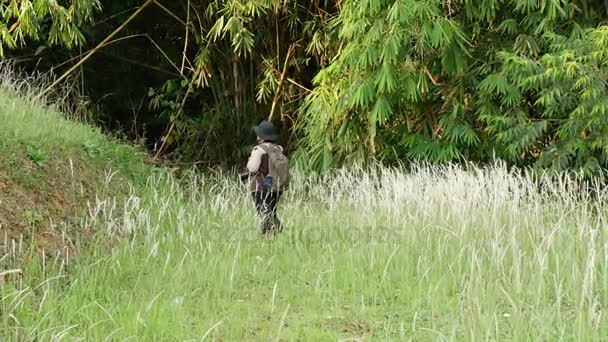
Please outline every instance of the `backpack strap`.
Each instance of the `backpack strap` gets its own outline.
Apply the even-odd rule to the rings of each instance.
[[[278,145],[266,146],[268,145],[261,144],[257,146],[262,149],[269,157],[270,159],[273,155],[274,156],[275,151],[274,150],[275,146],[279,146]]]
[[[272,152],[270,148],[266,145],[262,144],[260,144],[256,146],[264,151],[264,155],[262,157],[261,161],[261,165],[265,164],[265,172],[259,172],[265,176],[270,173],[271,156],[272,156],[271,152]]]
[[[270,152],[269,147],[263,144],[259,144],[259,145],[256,146],[260,148],[267,154],[271,153]]]

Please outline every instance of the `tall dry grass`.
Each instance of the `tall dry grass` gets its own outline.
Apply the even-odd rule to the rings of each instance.
[[[465,169],[455,166],[403,169],[340,170],[329,176],[309,178],[299,173],[290,192],[283,198],[280,213],[287,230],[275,239],[261,238],[251,201],[243,186],[227,174],[193,176],[180,184],[169,176],[151,177],[145,191],[123,203],[101,199],[92,206],[85,224],[117,240],[110,252],[94,247],[62,273],[49,266],[45,274],[25,275],[21,284],[2,287],[3,335],[18,338],[53,338],[170,340],[233,339],[336,340],[359,337],[365,340],[600,340],[608,334],[604,309],[608,292],[608,241],[606,237],[606,191],[597,184],[592,198],[586,196],[589,186],[565,176],[537,178],[499,166]]]

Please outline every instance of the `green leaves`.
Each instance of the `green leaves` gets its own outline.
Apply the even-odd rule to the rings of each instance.
[[[364,109],[371,105],[373,100],[375,96],[375,90],[371,81],[369,80],[365,80],[359,82],[352,87],[352,96],[349,104],[354,107]]]
[[[504,95],[507,91],[509,85],[506,79],[503,75],[499,74],[491,74],[484,79],[479,85],[479,89],[486,94],[491,95]]]
[[[262,64],[263,72],[263,77],[262,81],[258,83],[258,90],[256,100],[259,102],[270,101],[278,85],[279,81],[275,72],[276,68],[275,62],[270,59],[265,59]]]
[[[422,28],[422,30],[424,37],[430,44],[434,48],[440,48],[445,47],[451,44],[456,39],[457,29],[449,19],[443,18],[439,18],[434,21],[432,25],[429,23],[425,23]],[[462,34],[457,37],[461,38]]]
[[[207,87],[209,84],[212,76],[211,71],[212,65],[211,54],[210,50],[206,47],[200,47],[194,61],[195,68],[194,73],[192,80],[195,85],[199,87]]]
[[[444,129],[443,136],[444,140],[454,145],[469,146],[476,147],[481,141],[476,131],[466,122],[455,116],[445,115],[439,120]]]
[[[252,52],[254,45],[254,37],[252,32],[245,28],[240,28],[232,37],[232,44],[237,55],[242,55],[249,54]]]
[[[551,35],[551,49],[537,60],[529,58],[503,54],[504,63],[500,72],[489,76],[481,83],[479,89],[485,96],[495,102],[499,98],[499,107],[503,113],[518,113],[510,120],[498,120],[503,114],[491,111],[484,119],[500,144],[504,144],[505,150],[512,161],[520,161],[523,154],[530,158],[537,158],[536,165],[542,167],[553,167],[561,170],[572,169],[588,174],[595,172],[601,168],[608,167],[604,142],[608,141],[608,133],[606,129],[608,109],[608,76],[603,69],[596,66],[604,63],[604,49],[606,28],[602,27],[596,30],[585,31],[579,39],[555,35]],[[506,101],[510,96],[514,99]]]
[[[608,80],[603,71],[608,64],[608,27],[585,31],[583,22],[575,21],[577,9],[567,0],[514,0],[510,1],[486,0],[452,3],[430,0],[385,0],[381,1],[345,1],[336,22],[341,29],[341,52],[318,80],[318,86],[335,90],[336,99],[324,98],[323,108],[336,120],[318,124],[305,115],[307,137],[331,136],[342,143],[333,145],[331,154],[340,155],[364,148],[370,155],[395,156],[439,162],[469,158],[480,161],[493,160],[496,154],[514,164],[582,168],[589,170],[607,166],[606,149],[608,116]],[[305,111],[321,107],[313,105],[319,99],[310,95]]]
[[[31,145],[27,145],[26,149],[26,153],[30,160],[40,167],[44,167],[46,164],[48,160],[48,155],[45,151],[41,149],[36,146]]]
[[[80,45],[85,41],[79,26],[92,21],[94,12],[99,10],[101,6],[99,0],[73,0],[65,7],[54,2],[42,0],[6,0],[2,2],[0,13],[0,58],[3,57],[3,46],[12,49],[24,45],[27,40],[45,40],[51,45],[62,45],[68,48],[73,48]]]
[[[96,142],[90,141],[88,141],[83,144],[83,147],[88,156],[92,159],[93,159],[97,158],[100,154],[101,152],[100,148]]]
[[[462,153],[459,148],[452,144],[447,144],[437,140],[433,140],[422,134],[411,134],[404,137],[403,142],[403,146],[407,148],[406,156],[410,159],[417,161],[446,162],[461,158]]]
[[[383,124],[392,116],[393,110],[390,101],[384,96],[380,96],[377,100],[372,110],[368,119],[370,123],[374,125],[379,124]]]
[[[503,33],[510,34],[512,35],[517,33],[518,29],[518,24],[516,19],[512,18],[509,18],[505,20],[499,25],[498,30]]]
[[[252,32],[245,27],[245,23],[251,19],[238,14],[234,16],[230,16],[226,19],[225,15],[220,15],[206,37],[212,41],[216,41],[223,38],[228,34],[230,35],[231,43],[235,53],[240,56],[249,54],[252,52],[254,45],[254,36]],[[230,12],[230,7],[225,7],[222,11],[222,13]],[[258,11],[254,11],[250,13],[253,15]]]
[[[378,72],[375,84],[378,92],[382,94],[387,93],[391,93],[397,89],[398,72],[393,64],[384,63]]]
[[[390,8],[388,15],[389,20],[391,25],[408,25],[410,20],[412,19],[412,13],[411,9],[407,6],[407,1],[401,0],[399,1],[395,1]]]

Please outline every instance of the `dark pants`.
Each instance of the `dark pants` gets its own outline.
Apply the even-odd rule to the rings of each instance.
[[[280,194],[275,192],[265,192],[252,192],[252,194],[258,214],[262,220],[262,224],[261,226],[263,234],[282,232],[282,226],[277,216],[277,207],[280,196]]]

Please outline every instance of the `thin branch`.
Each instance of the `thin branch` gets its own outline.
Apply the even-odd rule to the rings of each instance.
[[[427,76],[428,76],[432,83],[436,86],[444,86],[445,84],[445,83],[437,81],[430,72],[426,66],[423,66],[424,71]]]
[[[170,64],[175,68],[177,72],[179,72],[182,77],[185,77],[178,66],[172,61],[164,51],[150,36],[146,34],[145,36],[149,39],[152,44],[156,47]],[[151,0],[153,1],[155,0]]]
[[[75,70],[86,61],[105,44],[108,42],[123,29],[134,19],[150,4],[155,0],[147,0],[143,5],[115,30],[100,43],[90,52],[61,76],[39,94],[35,97],[38,99],[42,98],[46,94],[53,88],[58,84],[64,80]]]
[[[145,37],[148,35],[144,34],[134,34],[136,35],[132,35],[124,37],[118,38],[114,40],[108,42],[102,46],[100,47],[105,47],[110,45],[114,43],[129,39],[139,37]],[[58,65],[53,67],[55,69],[59,68],[87,54],[95,49],[95,48],[88,50],[85,52],[75,56],[65,61]]]
[[[181,74],[167,70],[163,69],[160,67],[151,65],[144,63],[131,59],[125,57],[119,56],[100,50],[99,53],[103,54],[109,57],[129,63],[149,69],[157,71],[174,77],[181,77]]]
[[[194,12],[196,15],[198,22],[198,23],[200,30],[200,34],[202,35],[204,30],[203,27],[202,21],[200,15],[197,10],[196,7],[193,7]],[[196,32],[195,28],[193,27],[193,32]],[[193,25],[194,27],[194,24],[192,24]]]
[[[164,150],[165,149],[168,138],[175,128],[177,119],[175,119],[171,124],[168,130],[166,135],[164,137],[162,143],[160,147],[157,151],[153,159],[155,161],[157,161],[160,155]],[[188,89],[182,101],[179,111],[177,112],[178,114],[182,113],[189,95],[191,93],[192,89],[192,82],[190,82],[188,86]]]
[[[182,19],[173,12],[167,8],[158,1],[156,0],[152,0],[155,4],[168,14],[173,18],[185,26],[188,26],[189,23],[184,22]]]
[[[291,78],[286,78],[287,81],[300,88],[308,92],[312,92],[312,90],[298,83],[294,80]]]
[[[30,62],[36,60],[40,60],[41,58],[34,55],[30,55],[28,56],[21,56],[17,57],[9,58],[6,59],[6,62],[16,65],[17,64]]]
[[[278,342],[281,340],[280,337],[283,326],[284,326],[286,317],[288,312],[290,308],[290,305],[289,302],[279,324],[276,340],[274,341]]]
[[[276,47],[277,59],[277,63],[281,62],[280,61],[280,39],[279,30],[278,13],[276,13],[275,16],[275,21],[276,39]]]
[[[297,43],[291,45],[288,50],[285,59],[283,69],[275,94],[272,104],[271,109],[269,116],[268,121],[271,121],[274,115],[275,109],[280,97],[281,92],[283,84],[285,80],[288,66],[289,59],[295,48]]]
[[[442,106],[437,113],[437,115],[440,115],[444,113],[448,104],[448,103],[452,102],[456,93],[457,89],[453,89],[447,96],[447,97]],[[432,135],[433,138],[436,138],[443,128],[443,125],[440,123],[433,122],[434,125],[438,126],[433,130]],[[434,115],[433,116],[433,121],[437,121]]]
[[[19,276],[23,274],[22,270],[20,269],[13,269],[15,270],[11,270],[0,272],[0,279],[5,279],[3,278],[9,275],[14,274],[15,274]]]
[[[186,26],[185,39],[183,51],[182,62],[180,72],[183,76],[184,70],[184,69],[187,57],[186,56],[187,51],[189,34],[190,22],[190,9],[191,5],[190,0],[188,0],[187,5],[187,22]]]
[[[184,50],[185,51],[187,45],[188,39],[188,30],[192,25],[192,30],[196,30],[195,29],[190,20],[190,11],[191,7],[190,4],[190,0],[188,2],[188,7],[187,22],[185,22],[176,14],[160,3],[160,0],[153,0],[154,4],[155,4],[164,11],[170,16],[179,22],[186,27],[187,32],[185,45]],[[195,69],[194,68],[191,62],[184,53],[184,61],[188,62],[191,69]],[[180,70],[180,74],[184,75],[183,74],[184,67],[182,62],[182,67]]]
[[[81,95],[84,95],[85,91],[85,84],[84,69],[82,63],[80,67],[81,85]],[[79,51],[82,55],[82,46],[79,47]]]
[[[223,323],[223,321],[220,321],[215,324],[209,329],[208,330],[202,338],[201,341],[204,341],[211,332],[217,327]]]
[[[18,20],[9,28],[8,33],[11,34],[20,24],[20,20]]]
[[[143,37],[147,38],[161,53],[174,68],[176,68],[176,73],[153,66],[131,60],[124,57],[120,57],[98,50],[98,52],[102,53],[111,57],[117,58],[129,62],[143,66],[174,76],[180,77],[182,76],[179,72],[179,70],[174,62],[169,59],[167,55],[149,35],[145,34],[137,34],[119,38],[106,43],[101,47],[105,47],[118,42],[132,38]],[[71,58],[54,67],[54,69],[60,68],[65,65],[85,55],[95,49],[92,49]]]
[[[103,20],[94,23],[93,26],[96,26],[106,22],[112,19],[128,12],[130,12],[137,9],[137,7],[132,7],[134,8],[131,8],[121,12],[115,14],[103,19]]]

